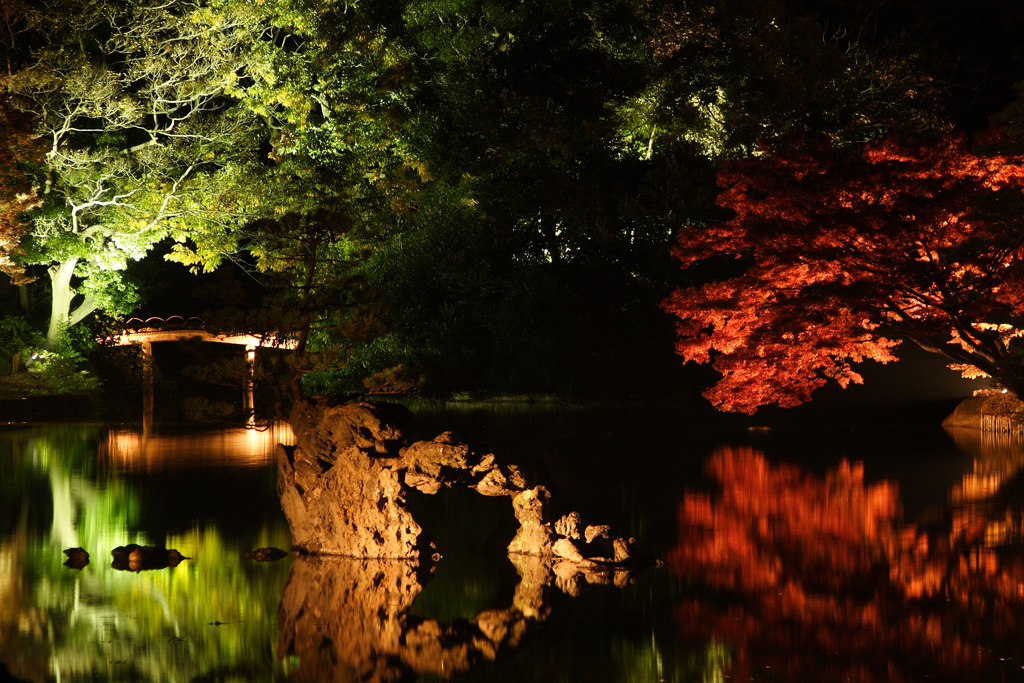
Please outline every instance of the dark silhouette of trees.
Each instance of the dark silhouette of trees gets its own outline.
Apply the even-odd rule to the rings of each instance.
[[[343,250],[372,249],[358,275],[379,292],[389,332],[356,348],[347,373],[371,374],[402,366],[431,379],[437,391],[612,393],[672,384],[671,321],[656,305],[675,287],[735,277],[728,255],[680,275],[668,252],[673,239],[724,222],[714,203],[716,170],[730,160],[723,182],[749,159],[814,157],[809,140],[828,140],[816,163],[842,168],[863,145],[941,137],[1013,93],[978,99],[951,118],[950,101],[971,95],[939,44],[962,45],[965,63],[994,88],[1007,88],[1007,74],[984,73],[983,60],[1005,52],[1018,13],[985,5],[985,15],[1007,20],[991,49],[955,41],[957,25],[906,0],[880,8],[857,0],[821,7],[800,1],[711,0],[641,3],[630,0],[349,3],[279,0],[242,5],[224,0],[132,4],[59,0],[40,12],[32,3],[12,0],[2,7],[5,102],[33,115],[31,124],[48,148],[33,174],[43,204],[2,248],[33,271],[50,273],[53,296],[49,341],[97,308],[116,314],[134,307],[137,291],[122,271],[156,244],[174,242],[169,258],[206,271],[259,245],[254,230],[289,216],[310,219],[325,211],[347,222]],[[734,404],[745,411],[763,402],[805,400],[810,390],[795,385]],[[850,358],[885,357],[889,346],[857,342]],[[815,383],[794,366],[780,369],[777,385]],[[855,382],[842,363],[815,372]],[[679,314],[694,307],[678,300]],[[832,351],[841,354],[838,329]]]

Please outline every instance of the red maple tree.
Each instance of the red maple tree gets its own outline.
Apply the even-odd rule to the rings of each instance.
[[[11,277],[15,284],[22,284],[31,280],[26,277],[24,266],[13,258],[21,251],[21,239],[31,227],[22,214],[40,205],[41,200],[27,175],[19,168],[19,163],[38,162],[42,156],[38,141],[31,133],[27,117],[0,106],[0,271]]]
[[[724,377],[704,395],[721,410],[753,413],[759,406],[774,403],[788,408],[809,400],[811,393],[832,378],[844,387],[863,380],[851,365],[869,359],[884,363],[897,359],[892,349],[904,339],[948,357],[957,365],[991,376],[1019,396],[1024,396],[1024,366],[1009,346],[1024,308],[1024,233],[1017,224],[1023,209],[1024,158],[974,155],[961,137],[919,143],[886,140],[868,144],[854,153],[840,153],[823,145],[793,144],[782,151],[729,163],[719,171],[719,204],[735,213],[732,219],[708,227],[683,230],[673,251],[684,269],[708,259],[724,257],[729,276],[699,286],[677,289],[662,306],[679,317],[677,351],[686,361],[710,362]]]

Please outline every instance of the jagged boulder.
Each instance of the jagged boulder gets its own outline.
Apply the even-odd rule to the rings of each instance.
[[[336,404],[310,401],[298,403],[290,418],[298,441],[294,447],[277,446],[278,490],[283,510],[290,525],[294,545],[306,552],[362,558],[416,558],[420,556],[419,538],[422,530],[406,507],[399,448],[404,444],[403,420],[411,420],[393,406],[370,403]]]
[[[327,400],[311,400],[298,403],[291,417],[298,444],[293,447],[278,446],[278,493],[292,532],[294,545],[305,552],[363,558],[396,558],[415,559],[436,553],[433,547],[421,542],[422,529],[406,507],[406,493],[411,487],[429,495],[453,486],[471,488],[485,496],[508,496],[519,528],[508,548],[509,553],[552,558],[594,571],[599,565],[622,564],[636,558],[634,541],[612,538],[606,526],[583,526],[578,513],[559,514],[548,490],[530,464],[512,456],[476,449],[447,431],[429,441],[406,442],[412,422],[411,413],[399,406],[367,402],[337,404]]]

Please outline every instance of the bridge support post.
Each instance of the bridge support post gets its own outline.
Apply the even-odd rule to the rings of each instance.
[[[243,392],[243,408],[247,415],[247,426],[251,427],[255,426],[254,385],[255,363],[255,344],[246,344],[245,348],[248,373],[244,383]]]

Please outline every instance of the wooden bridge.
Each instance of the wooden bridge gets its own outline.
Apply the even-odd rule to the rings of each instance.
[[[150,344],[158,342],[194,340],[208,342],[244,345],[248,351],[260,347],[294,349],[297,343],[293,340],[280,340],[247,334],[212,333],[205,329],[205,324],[201,319],[193,317],[186,319],[179,316],[171,316],[167,318],[152,317],[145,320],[138,318],[129,319],[125,324],[127,329],[120,334],[111,336],[113,345]],[[151,353],[151,347],[144,347],[147,353]]]
[[[186,319],[180,316],[171,316],[167,318],[151,317],[146,319],[132,318],[125,322],[125,331],[111,337],[110,343],[117,346],[139,345],[147,358],[144,371],[144,431],[148,433],[152,422],[153,393],[152,344],[160,342],[195,341],[232,344],[244,346],[250,373],[250,377],[243,388],[243,408],[249,415],[249,424],[254,425],[254,387],[251,379],[255,360],[255,349],[262,347],[285,349],[294,349],[298,343],[294,340],[243,334],[213,333],[205,329],[205,323],[201,319],[193,317]]]

